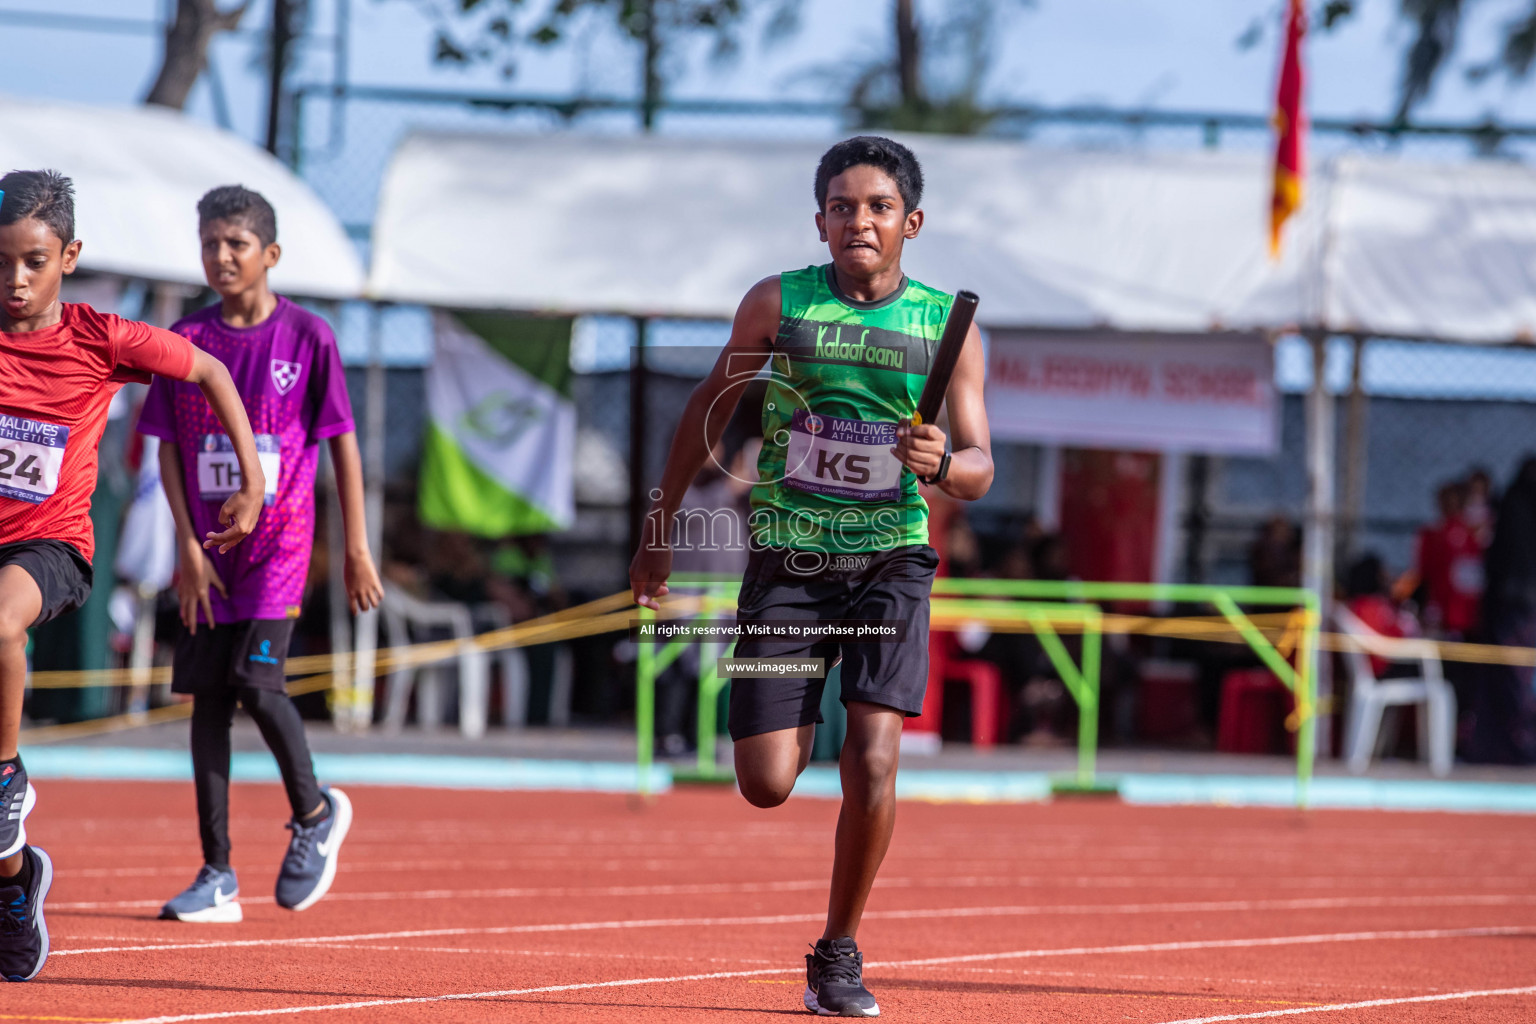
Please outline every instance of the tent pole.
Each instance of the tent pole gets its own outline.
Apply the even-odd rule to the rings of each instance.
[[[630,379],[629,494],[628,505],[629,530],[628,539],[628,556],[632,557],[640,548],[644,518],[647,509],[645,470],[648,428],[647,409],[648,371],[646,353],[648,338],[648,320],[643,317],[634,317],[635,338]]]
[[[289,60],[290,47],[294,41],[293,26],[294,14],[292,0],[273,0],[270,40],[267,118],[266,125],[266,150],[275,156],[279,156],[282,122],[282,111],[285,100],[284,78]]]
[[[1357,335],[1352,337],[1352,366],[1351,387],[1345,411],[1344,438],[1344,453],[1341,502],[1342,518],[1337,555],[1346,565],[1350,560],[1359,541],[1364,504],[1366,477],[1368,467],[1367,448],[1369,403],[1362,384],[1362,366],[1366,338]]]
[[[383,564],[383,520],[385,455],[384,451],[386,380],[382,357],[382,308],[377,304],[369,304],[369,357],[366,374],[366,415],[363,453],[367,534],[373,556]],[[354,731],[366,731],[372,725],[375,685],[375,670],[380,610],[376,607],[357,616],[355,632],[356,655],[354,671],[351,726]]]
[[[1062,449],[1060,445],[1052,443],[1040,446],[1036,466],[1034,513],[1040,528],[1048,532],[1056,532],[1060,523],[1061,479],[1061,463]]]
[[[1306,335],[1312,351],[1313,379],[1306,400],[1306,438],[1308,493],[1303,552],[1303,586],[1317,595],[1319,612],[1325,625],[1330,614],[1334,575],[1333,558],[1334,553],[1336,448],[1334,404],[1326,379],[1327,336],[1317,330]],[[1317,746],[1324,751],[1331,750],[1329,718],[1318,711],[1331,703],[1331,659],[1319,657],[1314,649],[1314,677],[1318,701]]]

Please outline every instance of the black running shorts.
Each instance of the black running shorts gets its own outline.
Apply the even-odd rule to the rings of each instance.
[[[805,641],[743,637],[737,640],[735,658],[823,658],[828,669],[841,654],[841,700],[885,705],[913,717],[921,712],[928,673],[929,597],[939,556],[927,544],[882,551],[828,556],[785,549],[767,548],[751,553],[738,600],[738,623],[762,621],[891,620],[907,622],[905,638],[899,641]],[[729,730],[733,739],[817,723],[824,680],[804,678],[739,678],[731,680]]]
[[[42,596],[41,612],[31,625],[37,626],[61,616],[82,606],[91,594],[93,567],[73,545],[59,540],[41,539],[0,545],[0,567],[14,564],[25,570],[35,582]]]
[[[201,694],[229,689],[252,688],[286,693],[286,658],[294,626],[293,619],[246,620],[209,626],[200,623],[195,635],[182,626],[174,656],[172,691],[184,694]]]

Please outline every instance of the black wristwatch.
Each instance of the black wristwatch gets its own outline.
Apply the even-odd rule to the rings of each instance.
[[[934,474],[928,477],[923,478],[924,484],[932,484],[940,482],[946,479],[951,465],[952,455],[950,451],[946,450],[941,459],[940,466]]]

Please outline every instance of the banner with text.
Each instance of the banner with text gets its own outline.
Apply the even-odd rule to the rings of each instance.
[[[1279,451],[1278,407],[1271,345],[1258,334],[1158,335],[1055,334],[991,330],[985,395],[992,435],[999,440],[1150,451],[1173,450],[1212,454],[1272,455]]]

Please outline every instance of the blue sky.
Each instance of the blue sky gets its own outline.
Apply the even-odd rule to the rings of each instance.
[[[1006,13],[999,26],[987,98],[1056,105],[1093,102],[1116,106],[1263,113],[1270,105],[1282,0],[995,0]],[[599,21],[579,26],[567,46],[526,55],[516,78],[507,82],[492,68],[445,69],[430,62],[431,22],[422,9],[456,0],[351,0],[351,80],[358,84],[561,94],[633,95],[638,77],[637,49]],[[153,33],[124,34],[23,26],[4,20],[3,12],[41,11],[149,21],[161,17],[170,0],[0,0],[0,39],[6,46],[1,92],[101,104],[133,104],[144,94],[158,64],[160,43]],[[750,43],[737,61],[721,67],[706,59],[702,42],[681,57],[671,93],[679,97],[750,99],[833,99],[827,70],[852,66],[887,47],[890,0],[802,0],[801,29],[771,49]],[[1396,14],[1400,0],[1358,0],[1360,11],[1347,26],[1309,43],[1309,106],[1315,116],[1384,119],[1394,108],[1401,53],[1411,34]],[[1462,70],[1494,53],[1500,28],[1527,0],[1476,0],[1457,62],[1419,114],[1426,119],[1477,121],[1492,113],[1507,121],[1536,122],[1536,83],[1469,85]],[[1419,350],[1386,350],[1369,369],[1368,383],[1377,393],[1418,394],[1432,376],[1442,393],[1531,398],[1536,383],[1513,387],[1506,354]],[[242,35],[222,37],[213,54],[236,132],[259,140],[265,119],[265,83],[257,61],[271,0],[254,0]],[[310,163],[305,173],[345,220],[364,223],[372,211],[372,186],[354,175],[375,176],[393,142],[381,128],[369,149],[355,131],[346,153]],[[330,42],[338,0],[312,0],[314,40],[307,46],[295,80],[322,83],[332,80]],[[384,332],[390,361],[419,362],[427,357],[429,328],[421,310],[396,310]],[[627,323],[593,324],[602,351],[621,361],[628,345]],[[1288,389],[1305,386],[1305,354],[1293,347],[1281,352],[1278,379]],[[1260,44],[1244,52],[1235,42],[1257,18],[1274,27]],[[350,315],[342,325],[343,348],[360,358],[365,333]],[[193,116],[215,120],[209,88],[198,86],[189,109]],[[948,6],[936,0],[918,0],[924,18],[942,18]],[[1336,358],[1333,376],[1341,385],[1346,363]],[[667,336],[668,345],[707,340]],[[1426,377],[1425,359],[1439,368]]]
[[[1277,45],[1273,34],[1252,50],[1240,51],[1234,42],[1256,18],[1278,17],[1280,0],[1035,0],[995,0],[1007,12],[997,34],[997,55],[988,90],[993,98],[1055,104],[1082,102],[1258,112],[1268,107]],[[570,46],[525,57],[518,78],[506,84],[492,68],[464,71],[434,67],[429,58],[430,23],[422,8],[450,0],[352,0],[352,79],[371,84],[612,94],[632,92],[636,78],[634,47],[598,23],[578,27]],[[772,49],[750,44],[739,61],[717,67],[697,52],[684,61],[672,91],[679,96],[766,99],[784,96],[827,99],[830,86],[817,69],[835,68],[880,50],[887,35],[890,0],[802,0],[801,31]],[[0,19],[0,36],[6,44],[5,92],[107,104],[133,103],[143,94],[157,64],[159,41],[152,34],[113,34],[18,25]],[[1309,54],[1311,107],[1316,115],[1381,118],[1392,111],[1400,56],[1410,32],[1396,16],[1399,0],[1360,0],[1360,12],[1345,28],[1313,39]],[[1506,119],[1536,121],[1536,87],[1496,80],[1474,88],[1457,69],[1443,78],[1423,117],[1476,120],[1493,111]],[[264,102],[255,35],[221,39],[215,55],[237,131],[255,138],[262,123]],[[0,0],[0,11],[36,11],[144,19],[159,18],[167,0]],[[1493,54],[1498,28],[1525,0],[1481,0],[1473,5],[1459,64],[1466,66]],[[328,82],[331,70],[328,48],[311,44],[298,78]],[[316,32],[330,34],[336,0],[313,0]],[[256,0],[244,26],[260,30],[268,21],[268,0]],[[209,90],[200,86],[191,105],[195,115],[213,119]],[[930,0],[919,8],[930,19],[942,16],[948,5]]]

